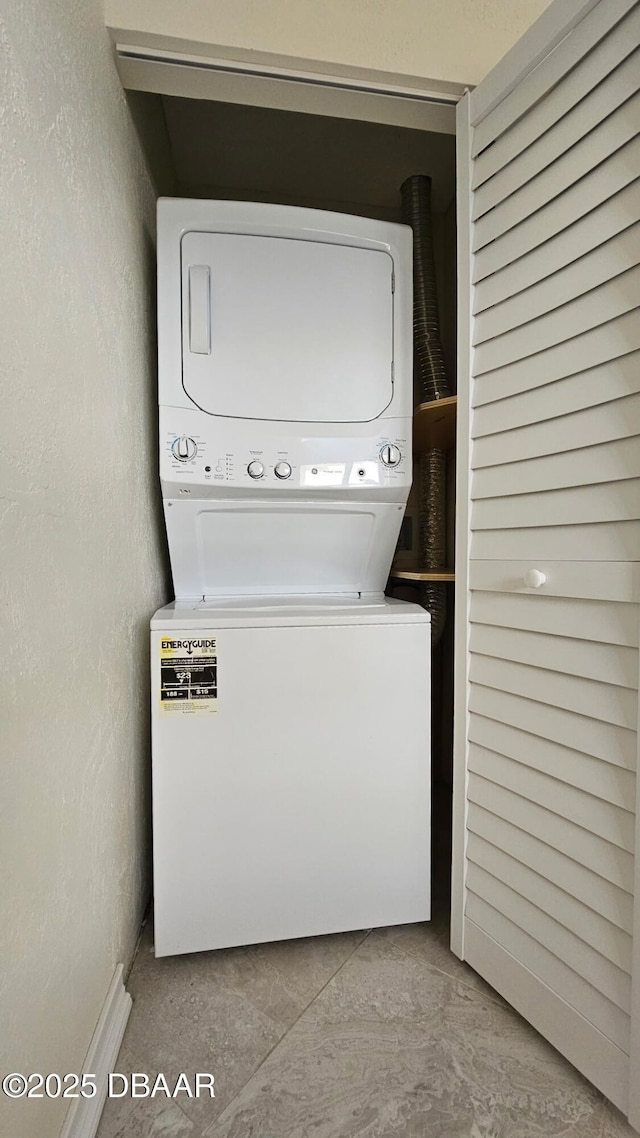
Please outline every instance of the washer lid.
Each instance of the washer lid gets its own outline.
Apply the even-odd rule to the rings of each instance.
[[[182,346],[184,390],[197,406],[210,414],[250,419],[301,422],[366,422],[377,418],[391,402],[393,391],[393,260],[388,252],[314,240],[256,236],[244,234],[187,232],[182,238]]]

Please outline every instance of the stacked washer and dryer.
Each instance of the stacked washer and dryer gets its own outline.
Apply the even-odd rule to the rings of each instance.
[[[161,199],[158,205],[158,286],[160,477],[176,601],[156,612],[151,624],[155,951],[163,955],[427,920],[430,914],[430,617],[421,607],[383,596],[411,482],[412,344],[412,234],[409,227],[316,210],[240,202]]]

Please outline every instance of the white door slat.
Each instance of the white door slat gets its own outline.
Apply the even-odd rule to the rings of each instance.
[[[557,526],[528,529],[480,530],[472,534],[470,553],[472,558],[483,559],[514,560],[523,557],[531,560],[534,565],[540,560],[592,561],[595,554],[602,561],[640,560],[640,524],[635,522],[596,523],[588,525]]]
[[[471,862],[468,867],[467,882],[469,890],[504,915],[568,965],[624,1012],[629,1013],[631,1005],[630,977],[575,935],[507,885]]]
[[[473,220],[478,219],[521,188],[526,183],[566,152],[637,92],[640,63],[637,53],[632,53],[577,105],[553,124],[543,135],[533,142],[507,165],[477,189],[474,195]]]
[[[640,118],[640,93],[636,93],[606,119],[583,137],[573,147],[474,223],[472,248],[475,252],[525,220],[588,175],[596,165],[604,163],[637,135]]]
[[[618,360],[640,348],[640,323],[635,310],[614,320],[594,328],[577,339],[566,341],[549,350],[527,358],[483,376],[474,382],[473,403],[475,407],[530,390],[541,388],[563,378],[577,375],[604,364],[611,366]]]
[[[631,612],[629,604],[606,600],[597,602],[580,599],[579,594],[539,597],[536,591],[522,589],[522,595],[515,595],[521,590],[513,583],[510,593],[492,592],[494,576],[493,561],[472,561],[470,568],[472,578],[480,580],[483,567],[486,567],[487,591],[477,591],[473,594],[470,618],[473,622],[567,636],[636,648],[638,644],[638,629],[637,610]],[[570,569],[590,568],[589,562],[571,564]],[[529,568],[533,567],[531,562],[516,563]],[[507,580],[517,581],[521,578],[507,576]],[[542,566],[543,570],[550,568],[548,563]],[[610,562],[611,567],[615,570],[616,562]],[[483,585],[477,584],[473,588],[482,589]]]
[[[565,819],[606,840],[629,853],[633,853],[635,844],[635,819],[633,813],[588,794],[569,784],[530,767],[484,748],[477,744],[471,744],[469,770],[481,777],[515,793],[528,802],[534,802]]]
[[[502,692],[515,694],[546,705],[571,711],[634,731],[637,723],[637,697],[627,689],[556,672],[545,669],[485,656],[471,656],[469,672],[471,681]],[[542,710],[538,707],[538,714],[543,718]]]
[[[509,822],[471,803],[468,816],[468,828],[471,834],[476,834],[557,884],[561,888],[570,893],[627,933],[631,935],[633,927],[633,899],[631,895],[579,863],[535,837],[514,826]]]
[[[468,899],[466,911],[467,918],[490,935],[553,991],[573,1007],[626,1054],[629,1050],[629,1015],[606,997],[565,962],[539,942],[537,937],[526,932],[483,899],[472,894]]]
[[[484,436],[474,440],[472,455],[472,468],[491,467],[565,452],[569,443],[572,451],[638,435],[640,431],[640,394],[636,393],[619,399],[540,423],[536,423],[504,432]]]
[[[477,682],[471,685],[469,704],[471,711],[595,757],[634,770],[636,759],[636,737],[634,731],[553,706],[546,707],[542,717],[540,706],[535,700],[513,693],[481,685]]]
[[[482,93],[475,92],[471,154],[475,158],[517,122],[544,97],[548,102],[550,93],[595,46],[606,36],[634,5],[635,0],[607,0],[606,4],[598,4],[558,46],[523,78],[517,87],[480,119],[479,114],[479,101]]]
[[[558,1],[462,106],[457,117],[461,135],[459,241],[461,281],[459,375],[469,375],[469,400],[461,388],[458,484],[464,503],[457,530],[457,569],[466,594],[458,597],[456,634],[462,644],[455,687],[463,705],[454,725],[455,768],[452,945],[569,1057],[640,1126],[640,1091],[629,1077],[640,1060],[640,1006],[631,988],[638,952],[637,792],[640,596],[640,0]],[[525,584],[535,568],[540,588]]]
[[[472,480],[472,497],[478,500],[488,498],[501,498],[517,494],[528,494],[560,488],[576,487],[640,477],[640,449],[637,436],[630,438],[537,458],[484,468],[475,471]]]
[[[500,818],[577,862],[628,894],[633,894],[634,864],[633,855],[561,817],[534,803],[528,803],[518,795],[474,775],[469,776],[469,802]]]
[[[473,310],[475,315],[520,293],[526,289],[562,270],[607,241],[615,237],[635,222],[640,211],[640,183],[636,180],[568,228],[482,280],[481,286],[474,290]]]
[[[614,361],[539,387],[476,408],[473,417],[473,431],[476,438],[550,420],[624,397],[640,391],[640,352],[634,351]]]
[[[478,836],[470,834],[468,846],[468,860],[498,880],[508,881],[510,888],[570,931],[620,969],[630,975],[631,971],[631,937],[617,926],[597,914],[570,893],[562,889],[553,881],[546,878]]]
[[[636,266],[579,297],[521,327],[514,329],[476,346],[474,354],[474,374],[478,376],[530,356],[541,353],[559,343],[576,338],[594,327],[611,321],[631,310],[637,310],[640,293],[640,266]]]
[[[640,139],[636,137],[585,176],[576,184],[512,228],[504,232],[483,248],[475,251],[472,269],[472,278],[475,283],[513,262],[562,232],[640,177]]]
[[[501,525],[505,528],[549,525],[556,526],[597,522],[623,521],[640,518],[640,479],[628,479],[620,482],[607,482],[589,486],[581,486],[529,494],[514,495],[498,498],[488,498],[474,501],[471,525],[472,530],[494,529]]]
[[[637,645],[637,608],[607,605],[603,601],[625,601],[633,605],[640,600],[640,567],[626,561],[617,563],[592,561],[588,563],[546,562],[515,561],[501,562],[472,560],[469,567],[470,589],[475,590],[495,590],[504,593],[520,592],[533,598],[531,606],[524,606],[534,620],[530,631],[554,631],[558,634],[632,645]],[[574,598],[597,601],[596,604],[574,606],[579,612],[575,622],[563,623],[565,613],[570,616],[573,609],[544,599],[550,597]],[[547,578],[543,585],[534,590],[526,586],[523,575],[531,568],[543,569]],[[610,628],[617,634],[609,641],[604,633]],[[597,628],[596,636],[588,634],[590,623]],[[545,612],[550,612],[551,625],[544,624]],[[509,610],[511,600],[505,595],[502,603]],[[604,625],[598,620],[602,614],[605,621]],[[473,608],[479,603],[474,595]],[[527,623],[513,626],[528,628]],[[494,612],[492,620],[496,621],[498,615]],[[539,623],[541,612],[543,624]]]
[[[488,750],[517,762],[525,762],[529,767],[575,787],[587,794],[630,812],[634,809],[636,786],[636,773],[629,770],[511,726],[476,714],[470,724],[469,737],[470,741]]]
[[[470,650],[474,653],[562,672],[572,676],[603,682],[637,691],[638,671],[638,653],[633,649],[565,637],[511,629],[473,623],[470,632]]]
[[[564,977],[560,978],[557,973],[567,966],[560,964],[554,976],[555,984],[563,994],[553,990],[517,955],[513,955],[502,942],[501,930],[496,928],[495,939],[471,920],[462,918],[466,960],[473,960],[475,969],[491,987],[500,992],[508,1003],[613,1104],[624,1113],[629,1111],[629,1074],[634,1045],[631,1041],[631,1026],[629,1017],[609,1003],[608,1007],[626,1023],[626,1052],[593,1022],[594,1017],[572,1006],[566,997]],[[536,951],[543,952],[533,941],[496,913],[496,924],[508,926],[511,932],[531,944],[534,953],[532,961],[535,968]],[[516,953],[520,945],[516,939]]]
[[[474,322],[474,343],[480,343],[508,332],[576,299],[637,265],[640,258],[640,223],[631,226],[609,241],[599,245],[591,252],[533,286],[522,291],[478,315]],[[640,207],[640,191],[637,202]]]
[[[543,13],[525,36],[518,40],[475,90],[470,93],[465,110],[466,123],[472,136],[472,129],[500,104],[555,50],[598,4],[600,0],[564,0],[561,8]],[[472,137],[467,140],[467,149],[471,152]]]
[[[496,139],[491,147],[479,154],[474,163],[472,185],[475,190],[535,142],[586,96],[625,59],[640,37],[640,13],[634,4],[630,12],[562,79],[546,98],[537,102],[518,121],[514,129],[510,129]]]

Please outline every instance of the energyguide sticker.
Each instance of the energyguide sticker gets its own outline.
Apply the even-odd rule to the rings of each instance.
[[[211,637],[177,638],[162,636],[160,640],[160,699],[162,711],[189,714],[212,713],[217,710],[217,640]]]

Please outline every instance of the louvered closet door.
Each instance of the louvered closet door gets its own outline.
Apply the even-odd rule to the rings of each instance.
[[[634,956],[635,882],[640,510],[640,4],[625,0],[558,0],[518,47],[460,107],[461,142],[470,149],[461,176],[469,178],[470,216],[461,218],[462,250],[470,284],[462,299],[472,312],[470,342],[468,543],[460,542],[459,578],[469,606],[459,619],[458,638],[468,715],[458,715],[457,761],[465,764],[465,811],[457,810],[459,865],[454,947],[638,1125],[640,1116],[630,1095],[629,1059],[637,1037],[633,1010]]]

